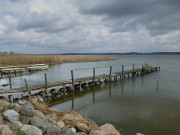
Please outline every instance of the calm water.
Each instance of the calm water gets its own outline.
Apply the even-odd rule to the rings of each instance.
[[[124,81],[120,80],[107,85],[93,91],[90,91],[85,94],[83,94],[79,97],[74,99],[74,104],[73,108],[83,114],[88,116],[90,119],[94,120],[97,124],[101,125],[105,123],[111,123],[124,135],[134,135],[139,132],[148,135],[180,135],[180,75],[180,61],[180,56],[162,55],[150,56],[134,55],[132,56],[116,56],[121,58],[119,60],[113,61],[96,62],[78,63],[68,63],[51,67],[50,67],[48,71],[39,72],[31,75],[13,78],[13,87],[19,87],[24,85],[23,79],[26,78],[29,84],[31,85],[40,83],[44,83],[44,72],[47,72],[48,76],[48,81],[50,82],[70,79],[70,70],[76,68],[106,66],[110,65],[113,66],[113,71],[120,71],[122,64],[126,65],[136,63],[148,62],[151,65],[161,66],[161,71],[156,72],[142,76],[138,76],[134,78],[125,79]],[[61,110],[66,110],[72,108],[72,100],[54,106],[54,108]],[[75,78],[78,77],[92,76],[92,70],[88,70],[84,71],[75,71]],[[95,72],[98,74],[105,73],[109,73],[109,68],[104,69],[99,69]],[[9,82],[8,80],[4,79],[0,80],[0,84]],[[130,65],[125,67],[125,69],[129,69],[133,67]],[[142,65],[138,65],[135,67],[139,67]],[[158,87],[157,84],[157,79],[158,81]]]

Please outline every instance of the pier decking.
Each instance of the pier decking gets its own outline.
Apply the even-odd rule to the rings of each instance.
[[[105,68],[103,67],[87,68],[93,70],[93,74],[92,77],[88,77],[80,78],[75,79],[74,76],[73,72],[77,70],[85,70],[83,69],[77,69],[71,70],[71,74],[72,80],[54,82],[50,83],[47,83],[47,77],[45,73],[45,84],[41,84],[32,86],[28,86],[20,88],[16,88],[7,90],[0,90],[0,96],[6,96],[8,95],[11,99],[11,100],[13,99],[13,95],[18,94],[29,93],[27,94],[34,92],[42,91],[48,93],[48,88],[52,88],[54,87],[61,86],[65,88],[65,86],[69,86],[75,89],[75,85],[79,85],[80,88],[81,86],[81,85],[85,83],[85,84],[90,85],[95,85],[96,82],[103,81],[106,83],[107,82],[115,81],[119,78],[118,77],[121,79],[125,79],[127,77],[144,74],[149,73],[160,70],[160,67],[158,66],[148,66],[150,65],[143,66],[140,68],[135,69],[133,63],[133,68],[129,70],[124,70],[124,65],[122,65],[122,71],[120,72],[112,72],[112,66],[107,66],[105,67],[109,67],[109,74],[97,75],[95,75],[95,70],[98,68]],[[26,85],[27,83],[25,79]]]

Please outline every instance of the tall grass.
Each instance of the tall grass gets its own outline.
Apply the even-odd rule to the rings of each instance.
[[[116,58],[108,57],[99,56],[81,55],[26,55],[14,54],[12,55],[0,55],[0,66],[8,66],[21,65],[38,64],[58,64],[68,62],[81,62],[96,61],[113,60]]]

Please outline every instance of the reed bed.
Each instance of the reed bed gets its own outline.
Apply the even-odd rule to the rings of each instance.
[[[84,55],[25,55],[15,54],[13,55],[0,55],[0,66],[8,66],[21,65],[38,64],[59,64],[67,62],[82,62],[97,61],[101,61],[114,60],[117,58],[109,57],[98,56]]]

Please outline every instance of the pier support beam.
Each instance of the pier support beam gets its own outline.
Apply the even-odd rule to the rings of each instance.
[[[112,77],[111,79],[112,71],[112,66],[110,66],[110,70],[109,79],[110,83],[111,81]]]
[[[95,68],[93,68],[93,85],[95,85]]]
[[[12,89],[12,80],[11,71],[9,74],[9,81],[10,89]]]
[[[73,70],[71,70],[71,74],[72,82],[72,87],[74,87],[74,77]]]
[[[124,65],[122,65],[122,80],[124,77]]]
[[[28,80],[24,79],[26,87],[26,89],[28,93],[29,100],[31,101],[31,91],[28,86],[27,81]]]
[[[48,94],[48,90],[47,81],[47,75],[48,74],[44,73],[45,81],[45,93]]]

